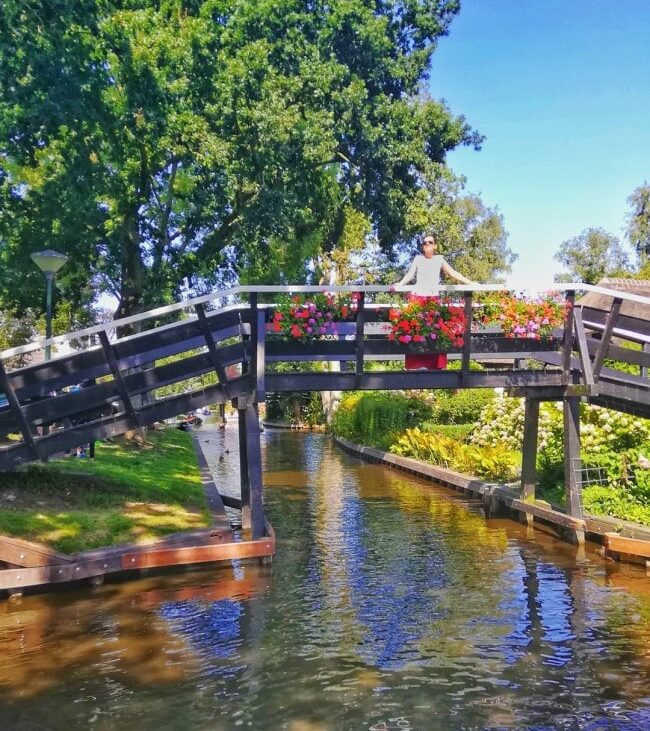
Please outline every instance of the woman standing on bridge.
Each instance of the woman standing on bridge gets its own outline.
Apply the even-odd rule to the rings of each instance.
[[[426,235],[422,243],[422,254],[415,257],[408,271],[404,276],[394,287],[404,286],[415,279],[415,293],[419,295],[433,296],[437,295],[440,282],[441,272],[447,276],[465,284],[473,284],[473,282],[452,268],[442,255],[436,253],[437,245],[433,235]]]

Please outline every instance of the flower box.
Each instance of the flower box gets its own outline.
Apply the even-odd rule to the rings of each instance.
[[[410,353],[418,352],[427,353],[434,351],[445,354],[450,349],[463,347],[466,327],[466,320],[463,306],[457,304],[446,298],[411,295],[404,307],[391,309],[388,316],[387,337],[390,342],[402,347]]]
[[[322,340],[338,334],[338,324],[342,322],[353,322],[356,318],[359,295],[355,293],[348,295],[336,295],[329,293],[317,293],[311,296],[297,295],[284,299],[276,305],[271,321],[266,326],[268,334],[277,336],[284,340],[306,343]]]
[[[447,365],[447,353],[419,352],[421,353],[405,353],[405,370],[437,370],[446,369]]]

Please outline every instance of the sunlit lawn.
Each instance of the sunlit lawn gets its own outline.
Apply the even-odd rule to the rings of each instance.
[[[0,533],[45,543],[65,552],[69,552],[133,541],[143,541],[173,532],[207,526],[209,518],[191,435],[169,427],[163,432],[150,431],[146,437],[151,447],[140,448],[113,443],[98,443],[95,460],[74,458],[52,461],[46,465],[33,465],[16,473],[6,473],[0,476]]]

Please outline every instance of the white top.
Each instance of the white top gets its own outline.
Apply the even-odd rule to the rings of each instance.
[[[415,280],[415,286],[414,293],[424,295],[437,295],[440,282],[441,271],[444,261],[444,257],[438,254],[428,258],[423,255],[416,255],[408,271],[398,283],[398,285],[403,285]]]

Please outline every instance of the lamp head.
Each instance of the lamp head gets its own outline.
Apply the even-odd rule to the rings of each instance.
[[[35,252],[30,255],[35,264],[46,274],[55,274],[67,262],[68,258],[67,256],[54,250],[49,249],[43,251]]]

